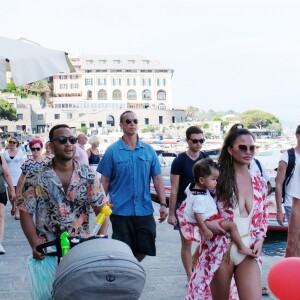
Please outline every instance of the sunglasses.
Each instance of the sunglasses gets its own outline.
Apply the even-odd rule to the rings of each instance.
[[[76,137],[72,136],[67,137],[65,136],[60,136],[57,138],[53,138],[51,142],[53,142],[57,140],[60,144],[65,144],[69,139],[69,141],[71,144],[75,144],[76,143],[78,139]]]
[[[238,148],[240,152],[245,153],[249,150],[250,153],[254,153],[256,149],[256,146],[254,145],[249,146],[249,147],[246,145],[233,145]]]
[[[138,119],[126,119],[125,122],[126,124],[135,123],[133,124],[138,124]]]
[[[35,151],[39,151],[42,149],[39,147],[33,147],[30,149],[33,153]]]
[[[189,137],[189,140],[191,140],[193,144],[197,144],[198,143],[202,144],[206,141],[205,140],[204,138],[200,139],[190,139]]]
[[[13,141],[9,141],[9,144],[17,144],[17,142]]]

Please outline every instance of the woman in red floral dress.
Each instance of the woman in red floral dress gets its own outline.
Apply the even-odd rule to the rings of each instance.
[[[251,248],[255,257],[237,255],[229,235],[225,235],[223,230],[218,224],[219,220],[211,221],[215,229],[213,238],[209,240],[201,239],[201,253],[187,289],[186,300],[197,299],[242,299],[257,300],[261,299],[261,260],[260,256],[265,235],[267,230],[268,216],[267,183],[259,174],[251,174],[248,167],[254,155],[255,149],[253,136],[246,128],[230,130],[226,137],[219,158],[218,163],[220,170],[220,175],[218,180],[216,200],[219,211],[223,218],[232,220],[237,223],[241,235],[246,246]],[[182,233],[186,238],[195,239],[195,231],[191,230],[191,225],[185,221],[182,215],[184,204],[178,209]]]

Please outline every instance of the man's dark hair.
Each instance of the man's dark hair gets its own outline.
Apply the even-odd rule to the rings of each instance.
[[[200,177],[206,177],[212,174],[212,169],[217,169],[218,171],[218,167],[216,163],[210,158],[204,158],[194,164],[193,169],[193,173],[195,182],[198,182]]]
[[[52,141],[52,140],[54,136],[54,131],[60,128],[67,128],[71,130],[71,129],[68,125],[64,124],[58,124],[54,126],[53,126],[50,131],[49,134],[49,139],[51,143]]]
[[[300,134],[300,125],[298,125],[298,128],[297,126],[295,134]]]
[[[120,124],[123,122],[123,118],[125,114],[130,113],[136,114],[132,111],[128,110],[124,112],[120,115]]]
[[[187,127],[186,134],[186,138],[189,139],[192,134],[203,134],[203,130],[201,129],[197,126],[192,126],[188,128]]]

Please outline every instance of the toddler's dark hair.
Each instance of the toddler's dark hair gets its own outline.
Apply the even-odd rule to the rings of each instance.
[[[193,173],[195,182],[198,182],[199,178],[201,177],[205,177],[210,176],[213,168],[218,170],[218,165],[210,158],[204,158],[197,162],[193,167]]]

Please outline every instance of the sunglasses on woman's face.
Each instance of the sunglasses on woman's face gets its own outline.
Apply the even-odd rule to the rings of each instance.
[[[38,152],[42,149],[39,147],[32,147],[30,150],[33,152],[37,151]]]
[[[67,137],[65,136],[60,136],[57,138],[53,138],[51,142],[56,141],[57,141],[61,144],[65,144],[69,139],[69,141],[71,144],[75,144],[76,143],[78,139],[76,137],[72,136]]]
[[[189,137],[189,140],[191,140],[193,144],[197,144],[198,143],[202,144],[206,141],[205,140],[204,138],[200,139],[190,139]]]
[[[9,144],[17,144],[17,142],[15,141],[9,141]]]
[[[239,145],[233,145],[238,148],[240,152],[245,153],[248,151],[252,154],[254,154],[256,147],[255,145],[250,145],[249,147],[246,145],[242,145],[243,144]]]

